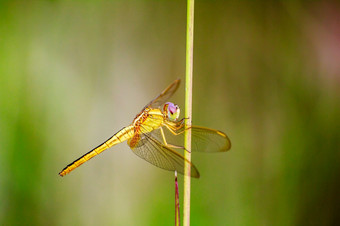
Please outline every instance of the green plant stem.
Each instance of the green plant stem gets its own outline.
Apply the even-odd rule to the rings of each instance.
[[[186,42],[186,71],[185,94],[185,108],[186,128],[189,128],[191,126],[192,116],[192,91],[193,69],[193,47],[194,25],[194,0],[187,0],[187,19]],[[185,163],[184,189],[183,222],[183,226],[190,226],[190,197],[191,189],[190,191],[191,181],[191,166],[186,160]],[[191,162],[191,130],[185,129],[185,140],[184,145],[186,149],[184,158]]]

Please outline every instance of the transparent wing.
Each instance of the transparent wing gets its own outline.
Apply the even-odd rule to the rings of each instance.
[[[192,141],[191,152],[204,152],[208,153],[215,152],[223,152],[228,151],[231,147],[231,143],[227,135],[220,131],[213,129],[203,127],[195,126],[191,126],[192,136]],[[175,135],[169,131],[166,127],[162,127],[164,132],[167,143],[183,147],[184,143],[184,127],[183,127],[177,131],[178,135]],[[160,141],[162,137],[160,131],[155,131],[155,135]]]
[[[183,156],[175,151],[169,148],[162,144],[150,134],[141,134],[138,141],[135,146],[131,147],[132,151],[138,156],[144,159],[150,163],[160,168],[171,171],[176,171],[179,173],[184,174],[184,160],[191,165],[191,176],[197,178],[201,177],[196,167],[192,163],[187,160],[185,160]]]
[[[152,108],[158,108],[162,106],[176,91],[178,88],[180,84],[180,79],[177,79],[170,85],[158,96],[149,103],[145,106],[147,107]]]
[[[227,135],[224,133],[220,131],[208,128],[195,126],[191,126],[192,136],[192,151],[209,152],[223,152],[228,151],[231,147],[231,143]]]

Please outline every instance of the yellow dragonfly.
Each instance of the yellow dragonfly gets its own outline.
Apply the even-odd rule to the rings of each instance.
[[[136,116],[131,125],[124,128],[119,131],[103,143],[82,156],[65,167],[58,175],[64,176],[84,163],[109,148],[115,145],[126,141],[129,146],[136,155],[144,159],[150,163],[160,168],[171,171],[176,171],[184,175],[184,163],[185,161],[191,165],[191,176],[197,178],[201,177],[198,171],[194,165],[183,157],[183,155],[173,149],[180,149],[186,151],[183,145],[183,141],[185,126],[185,119],[178,120],[180,112],[180,108],[176,105],[170,102],[166,102],[176,91],[180,83],[180,79],[177,79],[158,96],[143,108],[143,110]],[[212,129],[196,126],[191,126],[192,138],[192,151],[211,152],[224,152],[230,149],[231,143],[226,134],[220,131]]]

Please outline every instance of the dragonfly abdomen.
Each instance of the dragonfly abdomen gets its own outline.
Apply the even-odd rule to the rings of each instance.
[[[105,150],[115,145],[133,137],[134,132],[133,131],[134,127],[133,126],[129,126],[122,129],[106,141],[97,147],[93,149],[65,167],[59,174],[60,176],[64,176],[87,161],[96,156]]]

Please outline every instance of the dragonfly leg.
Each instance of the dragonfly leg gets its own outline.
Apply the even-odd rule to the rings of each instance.
[[[166,145],[171,148],[182,149],[186,151],[188,151],[185,147],[181,146],[174,145],[170,144]]]
[[[178,135],[182,133],[186,130],[190,129],[192,127],[184,128],[185,124],[185,119],[187,118],[184,118],[180,120],[181,121],[175,122],[167,121],[165,124],[170,131],[171,129],[173,133],[175,130],[176,134],[174,135]]]
[[[165,138],[164,132],[162,127],[160,127],[160,130],[163,140],[164,143],[167,147],[168,145]]]
[[[185,120],[188,118],[184,118],[182,119],[176,123],[176,130],[182,129],[184,127],[185,123]]]
[[[175,129],[173,126],[166,124],[164,124],[165,126],[172,134],[177,135],[181,134],[183,132],[176,132],[177,128],[176,130],[176,126]],[[161,129],[162,133],[162,136],[164,136],[163,132]]]
[[[171,133],[175,135],[179,135],[183,133],[186,130],[182,127],[184,127],[184,125],[181,121],[181,123],[174,124],[176,123],[170,123],[168,122],[163,125],[171,132]],[[191,127],[185,129],[187,129],[187,130],[191,128]]]
[[[171,148],[182,149],[188,151],[185,147],[171,144],[167,143],[164,133],[163,129],[164,128],[160,127],[160,130],[164,144],[168,147]],[[169,128],[167,127],[171,133],[172,132],[175,135],[177,135],[175,131],[173,131]]]

